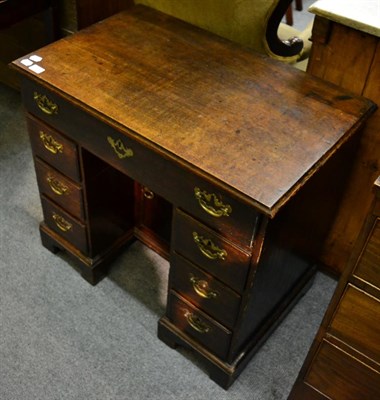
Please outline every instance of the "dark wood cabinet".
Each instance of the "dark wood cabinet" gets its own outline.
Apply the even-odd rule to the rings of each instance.
[[[378,14],[378,4],[374,2],[367,2],[354,9],[354,3],[347,6],[342,2],[331,0],[331,2],[316,2],[312,7],[312,12],[316,13],[312,35],[312,47],[307,72],[315,76],[338,85],[352,92],[370,99],[376,103],[380,104],[380,34],[378,24],[373,16]],[[363,130],[357,148],[350,161],[350,167],[347,171],[344,193],[340,206],[336,213],[332,218],[332,226],[326,238],[320,261],[326,265],[329,270],[337,275],[341,274],[346,266],[356,240],[360,231],[361,225],[369,210],[371,203],[371,188],[374,181],[380,173],[380,114],[379,109],[370,119]]]
[[[326,399],[333,400],[354,400],[359,399],[374,400],[379,397],[380,389],[380,176],[375,183],[375,198],[366,221],[363,227],[355,247],[347,269],[342,277],[306,360],[289,398],[293,400],[313,399],[318,400]]]
[[[158,337],[172,347],[182,345],[193,349],[204,363],[212,379],[225,388],[230,386],[266,338],[310,285],[315,271],[315,258],[329,221],[322,216],[334,212],[340,194],[338,189],[333,202],[329,190],[347,169],[340,156],[351,152],[359,129],[375,108],[372,102],[346,93],[338,88],[147,7],[140,6],[116,15],[79,33],[65,38],[35,52],[41,59],[29,67],[28,55],[13,62],[13,67],[23,75],[22,88],[44,213],[40,228],[43,245],[52,251],[63,250],[72,255],[79,271],[93,285],[106,274],[113,258],[136,238],[168,258],[170,265],[167,309],[158,326]]]
[[[172,222],[173,208],[172,204],[147,187],[136,182],[135,185],[135,236],[145,243],[151,248],[165,258],[169,260],[170,245]]]
[[[62,35],[71,34],[91,25],[116,13],[121,11],[129,6],[133,5],[133,0],[110,0],[106,1],[98,0],[56,0],[59,13],[59,23]]]

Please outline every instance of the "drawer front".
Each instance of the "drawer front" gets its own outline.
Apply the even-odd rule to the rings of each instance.
[[[82,188],[71,181],[54,169],[36,157],[35,163],[37,179],[40,192],[48,197],[75,217],[84,221],[84,214],[82,194]]]
[[[364,280],[375,286],[380,290],[380,219],[378,218],[375,222],[371,234],[367,243],[362,253],[355,270],[353,274]]]
[[[45,196],[41,196],[42,206],[44,216],[44,220],[48,227],[54,231],[67,241],[74,245],[81,252],[86,255],[88,254],[88,249],[86,233],[86,227],[63,210],[48,200]]]
[[[360,352],[366,355],[380,364],[380,301],[373,297],[368,295],[364,292],[355,288],[354,286],[348,285],[345,293],[337,309],[333,320],[329,328],[329,332]]]
[[[330,399],[355,400],[363,399],[368,400],[375,400],[379,398],[380,388],[380,372],[374,370],[327,341],[323,341],[307,374],[305,382],[318,390],[318,392],[322,393]]]
[[[181,330],[196,340],[202,345],[223,360],[226,360],[232,335],[230,331],[211,318],[174,292],[171,290],[168,304],[167,313],[169,319]]]
[[[180,182],[180,189],[178,192],[178,198],[175,204],[204,223],[215,231],[241,246],[245,246],[249,251],[253,244],[259,220],[259,213],[253,208],[238,201],[222,190],[210,183],[193,174],[188,173],[176,179]]]
[[[171,258],[170,279],[170,284],[171,288],[193,303],[196,306],[204,311],[218,321],[229,328],[233,328],[235,322],[239,312],[239,308],[241,301],[241,297],[237,294],[210,275],[205,273],[194,265],[184,259],[178,255],[174,253]]]
[[[29,80],[24,80],[23,85],[23,92],[24,102],[28,110],[75,141],[79,143],[89,151],[167,200],[174,205],[180,207],[201,220],[207,225],[218,232],[228,236],[236,242],[247,247],[252,247],[259,214],[255,209],[248,205],[241,202],[222,189],[199,176],[195,171],[190,171],[169,159],[166,155],[158,154],[158,149],[153,149],[150,143],[141,144],[141,137],[125,127],[122,132],[99,120],[65,100],[55,93],[48,90]],[[57,105],[57,112],[49,115],[39,108],[35,99],[35,93],[43,93],[52,103]],[[165,179],[157,179],[158,176]]]
[[[238,292],[242,292],[244,289],[251,258],[251,254],[245,252],[228,241],[191,217],[177,209],[174,216],[172,244],[172,249],[220,280]]]
[[[75,181],[80,182],[80,174],[78,160],[78,154],[77,147],[74,142],[66,138],[50,127],[33,117],[29,115],[27,119],[28,128],[33,151],[35,155],[39,157]]]
[[[74,107],[69,102],[64,100],[60,95],[29,79],[23,78],[21,87],[23,103],[28,112],[32,114],[48,124],[48,125],[61,132],[68,133],[71,127],[75,124],[75,120],[71,120],[70,116]]]

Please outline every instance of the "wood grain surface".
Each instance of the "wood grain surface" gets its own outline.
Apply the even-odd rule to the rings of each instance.
[[[46,69],[41,75],[35,74],[35,79],[48,86],[53,82],[52,89],[65,97],[70,93],[72,102],[79,103],[91,113],[112,124],[130,128],[140,140],[148,141],[169,157],[192,167],[222,183],[235,192],[236,196],[255,206],[268,215],[274,216],[278,210],[319,167],[341,146],[375,107],[369,102],[278,62],[244,49],[169,17],[144,7],[136,7],[133,12],[124,12],[36,52],[44,59],[38,64]],[[31,75],[29,70],[17,61],[13,63],[14,67]]]

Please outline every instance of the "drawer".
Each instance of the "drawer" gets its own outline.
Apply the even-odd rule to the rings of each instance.
[[[196,220],[177,209],[174,215],[173,233],[172,240],[172,250],[188,259],[201,268],[210,274],[216,277],[236,291],[241,292],[244,290],[251,259],[251,254],[244,251]]]
[[[371,234],[358,262],[355,270],[353,274],[362,279],[375,286],[380,290],[380,220],[378,217],[375,221]]]
[[[30,115],[28,115],[27,120],[28,128],[32,147],[34,154],[42,159],[75,181],[80,182],[80,175],[78,159],[78,153],[76,144],[70,140],[66,138],[49,126],[43,123]]]
[[[305,378],[305,382],[330,399],[355,400],[363,399],[368,400],[378,400],[380,391],[380,372],[373,369],[324,339]]]
[[[177,294],[171,290],[168,301],[167,316],[181,331],[187,334],[197,341],[203,346],[223,360],[226,360],[231,339],[232,333],[227,329]]]
[[[203,272],[203,271],[180,256],[174,253],[171,258],[170,279],[170,284],[171,288],[193,303],[196,306],[204,311],[218,321],[229,328],[233,328],[235,322],[239,312],[239,308],[241,301],[241,297],[236,293],[210,275]]]
[[[183,187],[179,192],[177,205],[189,213],[220,234],[228,237],[230,241],[233,241],[241,246],[252,248],[259,219],[259,213],[253,208],[240,202],[219,188],[193,174],[187,174],[181,183]]]
[[[60,95],[35,82],[35,81],[23,78],[21,88],[23,103],[27,111],[57,130],[67,133],[75,122],[69,118],[74,108],[69,102],[64,100]]]
[[[159,148],[146,141],[139,135],[125,127],[121,131],[105,123],[64,99],[57,94],[29,80],[24,80],[22,87],[24,102],[29,111],[84,147],[93,154],[100,158],[165,199],[172,204],[185,210],[219,233],[229,236],[231,240],[244,246],[252,247],[259,216],[258,211],[246,204],[200,175],[202,173],[178,165],[178,160],[173,162],[170,157]],[[49,115],[40,109],[35,99],[35,93],[41,93],[57,106],[58,111]],[[158,176],[165,179],[157,179]]]
[[[328,331],[336,337],[342,340],[350,346],[369,357],[380,364],[380,301],[349,284],[338,306],[334,317]]]
[[[84,214],[82,194],[82,188],[48,165],[36,157],[35,162],[36,174],[40,193],[47,196],[75,217],[84,221]]]
[[[41,197],[44,220],[48,227],[60,235],[60,236],[73,245],[86,256],[88,253],[88,249],[86,231],[86,226],[72,217],[70,215],[50,201],[44,196]]]

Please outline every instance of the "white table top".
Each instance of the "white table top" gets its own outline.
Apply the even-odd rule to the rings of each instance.
[[[362,31],[378,37],[380,37],[380,0],[319,0],[309,7],[308,11],[317,15],[350,27],[354,29]]]

